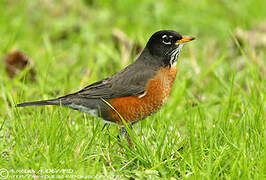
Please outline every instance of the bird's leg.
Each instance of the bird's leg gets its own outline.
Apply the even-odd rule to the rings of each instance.
[[[126,133],[128,143],[131,148],[133,145],[130,137],[128,133]]]
[[[126,128],[123,126],[119,128],[119,134],[117,136],[120,141],[120,136],[122,138],[125,134],[127,139],[127,140],[130,147],[134,146],[133,145],[130,137],[127,131],[126,132]],[[134,124],[129,124],[129,128],[132,130],[133,129],[132,125]]]

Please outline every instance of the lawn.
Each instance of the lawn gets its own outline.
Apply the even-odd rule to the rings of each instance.
[[[207,0],[197,1],[189,0],[141,1],[125,0],[109,1],[102,0],[64,1],[41,0],[31,1],[0,0],[0,136],[0,179],[9,176],[9,178],[56,177],[119,179],[171,179],[247,179],[266,179],[265,130],[266,60],[266,0],[241,0],[232,1]],[[153,33],[162,29],[173,29],[184,35],[192,35],[197,39],[184,46],[178,61],[178,74],[170,97],[166,105],[156,114],[136,124],[130,133],[134,146],[129,147],[125,138],[119,141],[117,135],[119,127],[115,125],[105,125],[98,119],[77,111],[55,106],[15,108],[15,104],[27,101],[53,98],[76,91],[87,85],[117,72],[127,65],[131,63]],[[14,76],[10,77],[2,60],[8,54],[15,51],[24,52],[33,62]]]

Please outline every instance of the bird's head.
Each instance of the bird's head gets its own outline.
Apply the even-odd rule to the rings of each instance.
[[[189,36],[183,36],[176,32],[171,30],[162,30],[153,34],[149,40],[146,46],[151,55],[155,57],[155,59],[162,61],[164,65],[168,65],[170,66],[176,62],[178,58],[180,52],[182,48],[184,43],[194,40],[196,38]]]

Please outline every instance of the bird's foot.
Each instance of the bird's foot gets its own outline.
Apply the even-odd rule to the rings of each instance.
[[[129,146],[132,147],[133,146],[130,136],[126,130],[127,129],[123,126],[124,127],[120,127],[119,130],[119,135],[118,133],[117,137],[119,140],[124,137],[124,134],[126,136]],[[132,130],[133,129],[131,124],[130,126],[129,124],[129,128]]]

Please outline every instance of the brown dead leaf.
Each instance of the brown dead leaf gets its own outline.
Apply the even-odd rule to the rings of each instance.
[[[264,59],[263,55],[266,48],[266,23],[265,23],[258,25],[249,30],[244,30],[240,28],[236,28],[235,33],[234,32],[237,41],[242,48],[245,48],[245,51],[249,57],[253,60],[263,74],[265,74],[266,70],[265,71]],[[235,48],[231,48],[234,50],[232,55],[235,56],[240,56],[238,59],[239,64],[237,69],[242,70],[246,65],[246,61],[239,49],[240,48],[237,48],[233,40],[232,46]]]
[[[36,76],[35,78],[36,73],[34,69],[33,68],[33,60],[27,55],[23,52],[18,50],[14,50],[8,54],[3,58],[3,63],[5,64],[5,68],[9,77],[13,79],[15,75],[19,73],[24,69],[27,67],[30,67],[29,75],[31,80],[34,81],[36,80]]]
[[[263,25],[260,25],[251,29],[252,30],[244,30],[240,28],[237,28],[235,32],[235,35],[240,45],[244,46],[247,45],[251,46],[253,48],[263,47],[264,49],[266,46],[266,24],[261,24]]]
[[[142,49],[142,46],[139,44],[135,43],[128,38],[126,34],[122,31],[118,29],[114,29],[112,33],[112,35],[117,44],[121,44],[121,57],[122,65],[125,66],[127,64],[133,54],[134,55],[140,53]]]

